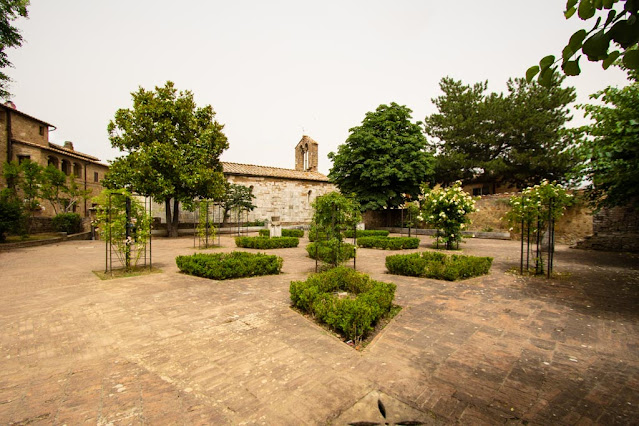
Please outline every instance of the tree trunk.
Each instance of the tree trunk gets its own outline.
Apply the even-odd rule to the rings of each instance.
[[[177,219],[179,214],[178,210],[177,199],[174,203],[175,207],[172,215],[171,204],[171,199],[166,199],[165,202],[166,224],[167,226],[167,237],[174,238],[178,236],[178,232],[177,225],[178,220]]]

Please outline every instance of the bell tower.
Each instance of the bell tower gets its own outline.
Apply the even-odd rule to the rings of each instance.
[[[318,143],[308,136],[304,135],[295,148],[295,170],[302,171],[311,171],[318,172]]]

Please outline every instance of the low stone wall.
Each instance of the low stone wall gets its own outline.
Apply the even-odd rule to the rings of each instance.
[[[618,207],[607,209],[603,209],[594,215],[593,224],[593,234],[582,241],[578,241],[575,248],[614,251],[620,251],[639,252],[639,211],[632,207],[629,206],[625,207]]]
[[[519,233],[510,232],[510,226],[504,218],[510,209],[509,200],[513,193],[503,193],[485,196],[476,201],[479,211],[469,215],[472,223],[467,233],[478,234],[482,232],[489,233],[510,233],[512,239],[520,239]],[[565,213],[557,222],[555,226],[555,238],[558,243],[573,244],[593,234],[593,219],[590,208],[580,203],[567,209]],[[372,211],[364,212],[363,217],[366,229],[373,229],[395,227],[399,227],[402,221],[402,209],[391,209],[390,210]],[[404,221],[406,216],[404,212]]]

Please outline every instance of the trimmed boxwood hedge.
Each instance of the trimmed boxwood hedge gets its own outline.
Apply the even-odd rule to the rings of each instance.
[[[389,235],[389,231],[385,230],[357,230],[356,232],[357,238],[366,237],[386,237]],[[343,233],[346,238],[353,238],[354,233],[353,230],[347,230]]]
[[[314,316],[317,320],[326,324],[343,335],[347,339],[359,342],[369,331],[373,330],[375,323],[382,317],[389,313],[393,303],[396,285],[391,283],[375,281],[367,275],[345,267],[338,267],[325,272],[311,275],[306,281],[293,281],[290,285],[290,293],[293,306]]]
[[[416,276],[453,281],[483,275],[488,273],[491,267],[493,259],[492,257],[480,257],[461,255],[454,255],[448,256],[445,254],[437,252],[424,252],[404,255],[394,255],[386,257],[386,267],[390,273],[399,275]]]
[[[365,248],[377,248],[390,250],[413,249],[418,248],[420,241],[418,238],[410,237],[389,237],[371,236],[369,237],[358,237],[357,242],[358,246]]]
[[[176,257],[176,262],[179,269],[183,272],[191,275],[218,280],[264,275],[279,274],[283,264],[283,258],[273,255],[268,255],[260,253],[256,254],[244,252],[232,252],[230,253],[222,253],[208,254],[200,253],[189,256],[180,256]]]
[[[236,237],[235,242],[237,247],[247,248],[262,249],[286,248],[297,247],[299,243],[299,239],[294,237],[274,237],[272,238],[260,236],[258,237]]]
[[[333,239],[333,240],[309,243],[306,248],[308,254],[310,258],[318,260],[335,265],[355,257],[355,247],[351,244],[341,242],[339,252],[336,247],[338,244],[337,240]]]
[[[69,234],[73,234],[82,232],[82,219],[80,215],[76,213],[60,213],[53,217],[52,224],[55,230],[59,232],[66,232]]]
[[[304,235],[304,230],[298,229],[282,229],[282,237],[291,237],[302,238]],[[270,237],[270,230],[268,229],[262,229],[260,230],[259,231],[259,235],[265,237]]]

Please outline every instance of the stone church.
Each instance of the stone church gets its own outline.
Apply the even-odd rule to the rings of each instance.
[[[278,216],[282,225],[293,225],[310,224],[312,217],[312,209],[311,204],[317,197],[337,189],[326,176],[318,172],[318,143],[308,136],[304,135],[295,148],[295,169],[290,169],[233,163],[227,162],[222,162],[224,175],[229,182],[251,187],[256,198],[253,202],[257,207],[248,214],[248,221],[263,220]]]

